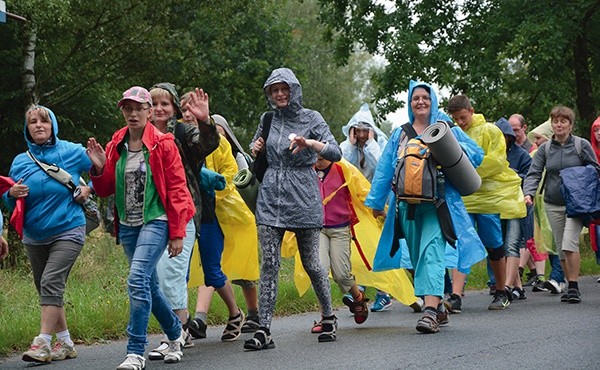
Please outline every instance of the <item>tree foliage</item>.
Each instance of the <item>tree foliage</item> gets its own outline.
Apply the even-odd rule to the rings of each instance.
[[[323,21],[329,28],[329,36],[337,35],[336,46],[338,61],[343,62],[351,54],[356,43],[370,52],[383,54],[389,63],[383,72],[374,77],[378,87],[376,100],[384,103],[381,108],[386,112],[392,112],[403,104],[394,97],[407,89],[409,79],[420,79],[450,90],[452,94],[466,93],[476,102],[476,109],[494,120],[519,111],[535,126],[546,120],[552,107],[559,104],[576,108],[583,123],[579,128],[582,135],[589,136],[588,129],[596,115],[596,104],[599,98],[598,85],[600,81],[600,46],[598,42],[600,30],[600,1],[578,0],[567,2],[555,0],[468,0],[458,1],[424,0],[417,1],[321,0]]]
[[[61,138],[83,143],[92,135],[105,143],[113,131],[124,124],[116,106],[122,92],[133,84],[149,87],[159,82],[169,81],[176,84],[181,94],[197,86],[205,89],[211,97],[211,111],[225,116],[232,124],[241,141],[246,144],[256,128],[260,114],[268,108],[262,89],[263,82],[274,68],[285,66],[294,69],[304,87],[306,106],[320,110],[329,122],[344,123],[359,108],[358,96],[364,83],[359,75],[366,57],[355,58],[348,66],[337,66],[332,48],[321,37],[325,29],[318,21],[319,8],[315,0],[258,1],[176,0],[28,0],[8,1],[6,5],[9,11],[27,18],[26,24],[10,21],[0,26],[0,90],[0,139],[5,150],[0,160],[0,174],[7,174],[13,156],[25,149],[23,138],[24,109],[34,100],[50,108],[58,115]],[[31,34],[36,34],[34,77],[35,83],[33,94],[28,95],[23,88],[23,48]]]

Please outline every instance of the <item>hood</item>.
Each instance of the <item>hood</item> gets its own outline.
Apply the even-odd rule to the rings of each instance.
[[[499,127],[503,134],[508,135],[514,138],[516,138],[516,136],[512,127],[507,119],[503,117],[502,117],[495,123],[497,127]]]
[[[595,152],[597,157],[600,158],[600,147],[598,142],[594,134],[594,130],[596,127],[600,127],[600,117],[598,117],[593,123],[591,127],[590,137],[590,141]]]
[[[288,107],[282,109],[294,112],[296,112],[302,109],[302,89],[300,84],[293,71],[287,68],[279,68],[272,71],[263,86],[264,92],[270,107],[273,109],[278,109],[276,105],[271,98],[268,88],[273,84],[283,82],[287,84],[290,88],[290,97]]]
[[[387,140],[387,137],[375,124],[373,116],[367,103],[363,103],[360,108],[352,117],[346,125],[342,127],[343,134],[347,137],[349,136],[350,128],[355,127],[360,124],[365,124],[371,129],[375,132],[377,138],[383,138]]]
[[[155,88],[159,88],[165,90],[170,93],[171,96],[176,109],[176,115],[177,119],[181,119],[182,117],[180,101],[180,99],[175,86],[174,84],[167,82],[162,82],[164,83],[159,83],[154,85],[150,90],[151,90]]]
[[[35,108],[40,108],[46,110],[48,113],[52,123],[52,129],[51,138],[48,143],[43,145],[55,145],[58,140],[58,127],[57,120],[54,113],[49,109],[43,106],[35,106]],[[39,145],[35,144],[27,129],[27,119],[25,119],[24,128],[24,133],[25,139],[29,149],[31,150],[34,148],[39,147]]]
[[[228,141],[241,153],[245,153],[241,145],[233,132],[226,119],[222,116],[217,114],[213,114],[212,117],[216,125],[218,125],[223,128],[226,133],[228,137]]]
[[[535,141],[535,136],[536,134],[545,138],[549,140],[552,138],[553,132],[551,125],[551,119],[549,118],[548,120],[533,129],[529,132],[527,136],[530,141]]]
[[[414,114],[412,110],[410,102],[411,102],[414,89],[418,87],[422,87],[429,91],[431,100],[431,113],[429,121],[430,124],[437,122],[438,118],[442,120],[447,120],[438,116],[440,116],[438,109],[439,105],[437,96],[432,86],[426,83],[413,80],[410,80],[409,85],[409,91],[407,100],[409,120],[411,124],[414,122]]]

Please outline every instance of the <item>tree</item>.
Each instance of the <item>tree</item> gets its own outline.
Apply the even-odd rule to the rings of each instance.
[[[600,83],[600,46],[597,42],[600,30],[600,1],[578,0],[567,3],[555,0],[528,1],[524,0],[477,0],[449,1],[433,0],[384,2],[363,0],[321,0],[323,21],[328,25],[330,35],[340,34],[336,42],[338,61],[343,62],[352,52],[355,42],[370,52],[383,54],[389,63],[383,73],[373,76],[378,86],[377,100],[388,102],[381,108],[386,112],[393,111],[403,104],[395,99],[398,93],[407,89],[409,79],[420,79],[450,90],[453,94],[466,93],[475,101],[477,110],[494,120],[519,111],[535,125],[546,120],[552,107],[559,104],[575,107],[584,123],[581,133],[587,137],[589,127],[596,116],[595,104],[599,99],[596,86]]]

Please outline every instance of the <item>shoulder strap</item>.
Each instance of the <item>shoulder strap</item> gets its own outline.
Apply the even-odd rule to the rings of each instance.
[[[263,122],[261,136],[266,143],[267,138],[268,138],[271,125],[273,119],[274,113],[273,111],[269,111],[264,113],[263,118]]]
[[[418,135],[411,124],[410,123],[406,123],[401,126],[403,130],[403,132],[405,132],[408,139],[411,139],[417,137]]]
[[[71,175],[66,171],[54,164],[50,165],[40,161],[29,151],[25,152],[31,160],[43,170],[46,174],[54,179],[66,187],[73,192],[78,187],[73,181]]]

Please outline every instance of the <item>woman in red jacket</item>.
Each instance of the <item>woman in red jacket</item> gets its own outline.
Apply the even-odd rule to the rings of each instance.
[[[142,370],[145,366],[144,352],[147,340],[146,334],[151,311],[155,316],[169,340],[169,348],[163,360],[168,363],[180,362],[182,355],[183,330],[180,322],[159,288],[156,270],[156,265],[166,247],[171,257],[177,256],[182,250],[186,225],[196,212],[188,189],[181,159],[172,135],[162,133],[149,122],[152,112],[152,100],[148,90],[135,86],[123,93],[123,97],[118,103],[127,125],[115,132],[105,151],[92,137],[87,142],[88,154],[93,164],[91,176],[96,193],[103,198],[115,193],[115,204],[119,237],[130,264],[128,287],[130,303],[130,316],[127,332],[129,337],[126,360],[116,369]],[[203,96],[197,92],[188,109],[194,111]]]

